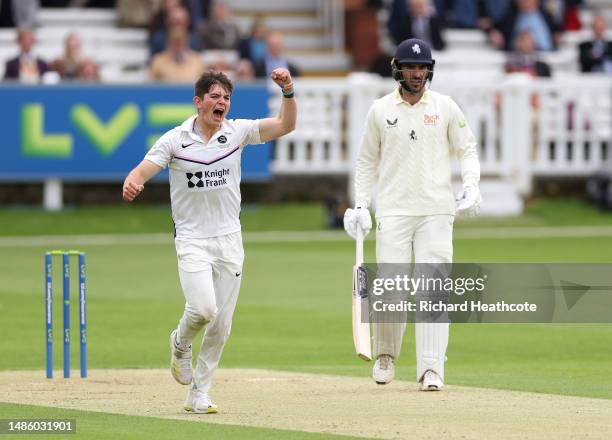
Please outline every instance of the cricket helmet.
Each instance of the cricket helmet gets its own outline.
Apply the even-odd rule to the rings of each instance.
[[[433,77],[435,61],[432,57],[432,52],[429,44],[422,40],[414,38],[405,40],[397,46],[395,55],[391,62],[392,68],[392,77],[404,87],[406,87],[404,79],[402,75],[401,66],[403,64],[411,64],[424,65],[428,66],[429,73],[427,79],[432,82]]]

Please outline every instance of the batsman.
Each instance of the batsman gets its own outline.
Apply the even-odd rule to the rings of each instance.
[[[398,46],[392,62],[392,76],[399,86],[392,92],[373,102],[368,112],[365,128],[357,159],[355,178],[355,207],[346,211],[343,224],[349,236],[356,238],[358,227],[365,237],[372,227],[370,211],[373,188],[376,183],[376,258],[378,263],[451,263],[453,251],[452,238],[455,214],[473,216],[478,214],[482,198],[479,191],[480,169],[475,138],[461,110],[451,98],[431,90],[429,86],[433,78],[435,61],[428,44],[418,39],[407,39]],[[416,351],[416,377],[421,391],[441,390],[444,385],[444,367],[449,336],[449,323],[416,322],[415,327]],[[393,380],[395,373],[395,360],[399,357],[406,323],[372,323],[374,340],[373,355],[376,361],[373,368],[373,378],[377,384],[387,384]],[[455,199],[451,184],[451,158],[455,154],[460,162],[463,187],[459,199]]]

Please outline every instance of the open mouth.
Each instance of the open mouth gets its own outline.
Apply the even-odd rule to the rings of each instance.
[[[213,115],[217,116],[218,117],[223,117],[224,113],[224,109],[223,109],[218,108],[213,110]]]

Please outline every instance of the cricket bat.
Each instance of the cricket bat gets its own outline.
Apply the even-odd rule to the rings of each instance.
[[[367,322],[362,322],[362,308],[368,308],[367,281],[367,274],[363,264],[363,255],[364,239],[363,232],[360,227],[357,227],[356,246],[356,260],[353,269],[352,300],[352,326],[354,345],[358,357],[366,361],[372,360],[371,348],[370,327],[369,318]]]

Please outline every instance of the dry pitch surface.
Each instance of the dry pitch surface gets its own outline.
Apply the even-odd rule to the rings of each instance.
[[[187,388],[175,383],[167,370],[92,370],[88,379],[63,380],[60,370],[56,372],[56,379],[46,380],[41,372],[0,372],[0,401],[25,404],[173,419],[350,435],[379,438],[414,438],[427,439],[460,438],[533,439],[558,438],[612,439],[612,400],[595,399],[453,386],[448,386],[443,392],[433,393],[418,392],[415,383],[396,381],[386,386],[378,386],[369,379],[247,369],[221,369],[216,374],[212,395],[221,412],[215,415],[197,415],[185,413],[181,407]]]

